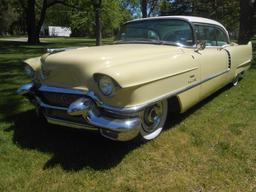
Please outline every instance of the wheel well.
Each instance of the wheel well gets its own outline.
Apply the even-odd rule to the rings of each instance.
[[[181,111],[180,106],[179,100],[178,100],[177,96],[173,96],[173,97],[168,98],[167,102],[168,100],[168,111],[171,112],[179,113]]]

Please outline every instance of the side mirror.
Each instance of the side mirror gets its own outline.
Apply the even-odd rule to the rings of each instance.
[[[196,45],[195,53],[196,52],[197,52],[201,50],[204,50],[206,46],[206,42],[204,41],[199,41]]]

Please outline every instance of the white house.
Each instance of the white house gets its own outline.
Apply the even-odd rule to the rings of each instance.
[[[66,37],[70,37],[70,36],[72,32],[70,27],[54,26],[49,26],[48,28],[49,36],[53,36]]]

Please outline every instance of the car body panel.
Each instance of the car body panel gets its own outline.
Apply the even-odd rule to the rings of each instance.
[[[249,68],[249,64],[252,58],[251,45],[249,42],[248,45],[240,45],[234,44],[225,48],[215,47],[209,47],[197,52],[192,48],[185,48],[163,45],[137,44],[121,44],[87,48],[80,48],[59,53],[43,55],[43,69],[50,73],[45,79],[40,82],[49,86],[85,90],[92,89],[103,102],[115,107],[130,107],[138,105],[143,105],[147,103],[153,102],[167,96],[171,96],[175,95],[179,97],[182,112],[202,99],[206,97],[232,80],[236,74]],[[98,87],[93,78],[94,73],[104,74],[113,78],[121,87],[113,97],[106,97],[99,91]],[[36,71],[40,71],[40,56],[24,61],[32,66]],[[222,73],[226,73],[203,83],[201,82],[212,76]],[[231,69],[228,68],[228,55],[227,50],[231,56]],[[201,84],[191,90],[190,86],[195,84]],[[181,93],[186,91],[188,93]]]

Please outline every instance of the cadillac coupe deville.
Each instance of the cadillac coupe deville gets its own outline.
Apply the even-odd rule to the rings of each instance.
[[[223,25],[213,20],[198,17],[182,16],[168,16],[134,20],[125,23],[121,29],[116,41],[113,45],[108,45],[96,47],[85,47],[61,49],[49,49],[47,53],[42,56],[26,60],[25,71],[31,78],[31,82],[20,87],[17,92],[30,100],[36,107],[39,115],[43,116],[50,123],[68,127],[92,130],[98,130],[103,136],[113,140],[126,141],[138,138],[145,140],[150,140],[156,138],[162,130],[167,118],[168,111],[176,111],[181,113],[224,86],[228,84],[237,85],[239,79],[250,66],[252,58],[252,44],[240,45],[230,42],[229,34]]]

